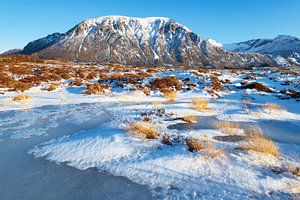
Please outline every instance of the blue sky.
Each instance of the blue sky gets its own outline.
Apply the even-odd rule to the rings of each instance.
[[[20,48],[30,41],[47,35],[54,32],[65,32],[84,19],[107,15],[123,15],[137,17],[162,16],[171,18],[188,27],[196,33],[206,38],[212,38],[218,41],[225,43],[240,41],[256,38],[271,38],[281,34],[288,34],[296,36],[300,36],[300,0],[188,0],[86,0],[0,0],[0,52],[13,48]]]

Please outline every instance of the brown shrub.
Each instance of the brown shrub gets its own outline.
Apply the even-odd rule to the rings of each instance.
[[[146,72],[151,74],[156,73],[160,72],[158,71],[160,70],[156,69],[150,68],[152,69],[147,69]]]
[[[90,72],[87,76],[87,79],[93,79],[97,77],[98,76],[98,72],[94,71]]]
[[[246,89],[256,89],[257,91],[272,92],[274,91],[260,83],[256,82],[253,82],[244,86],[242,86],[239,88]]]
[[[37,86],[40,85],[41,81],[38,76],[32,75],[34,76],[27,76],[19,80],[20,82],[25,83],[29,83],[33,85],[33,86]]]
[[[224,87],[223,89],[222,84],[221,82],[217,76],[211,76],[210,79],[211,79],[212,87],[213,90],[217,90],[224,91]]]
[[[196,71],[191,71],[191,75],[192,74],[199,77],[204,76],[202,74]]]
[[[62,79],[63,78],[59,75],[55,73],[49,72],[45,72],[44,74],[40,75],[39,76],[40,80],[43,81],[47,82],[50,81],[58,81]]]
[[[87,94],[99,94],[103,92],[104,87],[100,84],[97,82],[98,83],[91,84],[87,86],[87,89],[82,93]]]
[[[145,95],[149,96],[151,94],[151,90],[149,88],[141,86],[142,87],[135,88],[131,88],[131,90],[137,90],[142,91]]]
[[[162,139],[161,141],[163,142],[161,143],[172,146],[174,145],[172,144],[170,136],[166,134],[163,134]]]
[[[151,84],[151,89],[154,90],[156,89],[161,90],[168,90],[172,89],[181,90],[182,88],[180,84],[180,79],[174,76],[168,76],[170,77],[160,78],[156,78]]]
[[[116,81],[125,79],[125,76],[121,73],[115,73],[111,75],[110,79],[112,80],[116,80]]]
[[[128,131],[133,135],[136,137],[144,139],[154,139],[161,135],[160,134],[156,129],[156,127],[152,124],[148,122],[129,122],[128,125],[127,131]]]
[[[110,81],[110,76],[109,75],[105,73],[101,73],[100,76],[100,80],[105,81]]]
[[[25,92],[23,91],[28,90],[33,87],[33,84],[31,83],[26,83],[18,81],[17,82],[16,81],[14,85],[13,83],[13,88],[12,88],[14,91],[18,91]]]
[[[206,68],[202,68],[198,70],[199,72],[204,73],[209,73],[210,71],[210,69]]]
[[[89,74],[89,72],[87,70],[83,69],[79,69],[77,72],[78,77],[82,79],[86,79]]]
[[[69,74],[64,74],[63,73],[62,78],[66,80],[73,78],[77,77],[75,76],[77,75],[73,73],[67,73]]]
[[[19,75],[24,75],[31,74],[32,72],[32,68],[28,66],[24,67],[25,66],[11,66],[10,68],[9,66],[9,71],[14,74]]]
[[[15,80],[3,73],[0,73],[0,88],[13,88],[13,87],[16,82]]]
[[[57,89],[57,85],[55,84],[51,84],[50,86],[44,89],[44,90],[51,91],[56,90]]]
[[[81,86],[83,82],[81,79],[77,79],[73,80],[72,82],[70,82],[69,86]]]

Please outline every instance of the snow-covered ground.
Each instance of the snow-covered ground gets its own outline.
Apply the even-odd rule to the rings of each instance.
[[[89,95],[81,94],[83,87],[68,87],[64,85],[51,92],[41,90],[42,86],[33,88],[25,93],[31,96],[30,100],[20,102],[12,101],[16,92],[6,92],[0,98],[1,105],[0,110],[4,112],[11,113],[22,110],[14,115],[3,116],[0,122],[0,133],[3,142],[8,139],[5,135],[12,139],[29,138],[48,133],[66,122],[77,124],[84,124],[99,116],[105,111],[111,114],[110,120],[101,126],[56,138],[32,147],[29,151],[30,155],[59,163],[63,163],[82,170],[93,168],[108,172],[114,175],[126,177],[132,181],[147,186],[151,191],[154,197],[161,199],[286,199],[294,197],[299,198],[300,186],[300,178],[288,172],[278,174],[273,172],[273,168],[299,167],[300,151],[300,102],[292,98],[277,98],[281,89],[290,89],[299,90],[299,77],[263,70],[256,70],[257,77],[250,79],[249,83],[256,81],[262,83],[278,92],[274,93],[259,92],[254,89],[238,89],[246,74],[221,71],[215,73],[222,73],[219,79],[224,80],[228,79],[231,83],[227,85],[225,91],[216,91],[221,98],[212,95],[203,87],[210,82],[204,78],[209,77],[210,73],[197,76],[185,70],[156,73],[155,76],[164,77],[174,75],[182,80],[189,78],[189,82],[197,84],[196,90],[179,91],[175,101],[169,103],[157,90],[147,97],[142,91],[130,91],[126,89],[114,88],[109,95]],[[236,149],[242,142],[228,142],[215,140],[212,136],[221,136],[226,134],[212,126],[205,126],[210,120],[224,120],[247,124],[260,126],[268,136],[274,139],[280,150],[280,158],[267,154],[250,151],[242,151]],[[142,121],[144,115],[149,117],[160,133],[165,133],[174,139],[173,146],[163,145],[159,139],[151,140],[145,140],[134,137],[125,130],[127,123],[131,121]],[[190,152],[182,140],[177,138],[206,138],[214,142],[218,148],[225,151],[218,157],[208,159],[200,152]],[[193,98],[205,99],[209,100],[209,110],[197,111],[190,106]],[[192,115],[198,117],[198,122],[190,127],[178,118]],[[51,105],[65,105],[56,110],[31,109]],[[265,106],[266,103],[277,104],[281,109],[271,109]],[[146,83],[154,78],[145,78]],[[83,102],[82,106],[72,106]],[[290,85],[283,84],[288,80]],[[44,118],[48,121],[45,126]]]

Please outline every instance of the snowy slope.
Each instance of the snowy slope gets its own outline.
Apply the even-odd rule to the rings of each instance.
[[[228,44],[223,45],[224,48],[231,51],[238,52],[252,52],[264,54],[269,54],[275,57],[277,57],[278,61],[283,60],[279,58],[284,58],[288,61],[300,64],[300,38],[286,35],[280,35],[273,39],[256,39],[243,42]]]
[[[207,65],[212,65],[218,67],[229,67],[273,65],[273,61],[267,56],[257,54],[247,53],[242,54],[229,52],[223,49],[212,40],[206,41],[186,27],[178,23],[172,19],[162,17],[140,18],[135,18],[120,16],[106,16],[87,20],[80,23],[66,33],[61,37],[56,37],[57,41],[53,43],[51,39],[44,38],[31,43],[32,48],[30,52],[36,52],[41,58],[62,58],[77,61],[95,61],[103,63],[116,63],[130,65],[156,66],[159,65],[180,65],[200,67]],[[45,41],[44,49],[35,49],[33,44]],[[39,44],[38,47],[43,46]]]
[[[41,50],[50,46],[55,43],[59,41],[63,35],[63,34],[58,33],[54,33],[52,34],[47,36],[43,38],[39,39],[36,40],[31,42],[25,46],[22,52],[24,54],[31,54]]]

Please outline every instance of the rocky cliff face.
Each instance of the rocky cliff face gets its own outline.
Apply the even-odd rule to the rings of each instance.
[[[264,65],[274,65],[274,61],[267,56],[251,53],[233,53],[223,49],[209,40],[204,40],[186,27],[179,24],[173,20],[168,18],[134,18],[119,16],[109,16],[85,20],[64,34],[57,34],[48,36],[30,43],[24,48],[24,53],[34,53],[43,58],[53,59],[60,58],[76,61],[93,61],[103,63],[115,63],[128,65],[145,66],[172,65],[188,65],[198,67],[209,65],[217,67],[227,67],[231,68],[236,67],[259,66]]]

